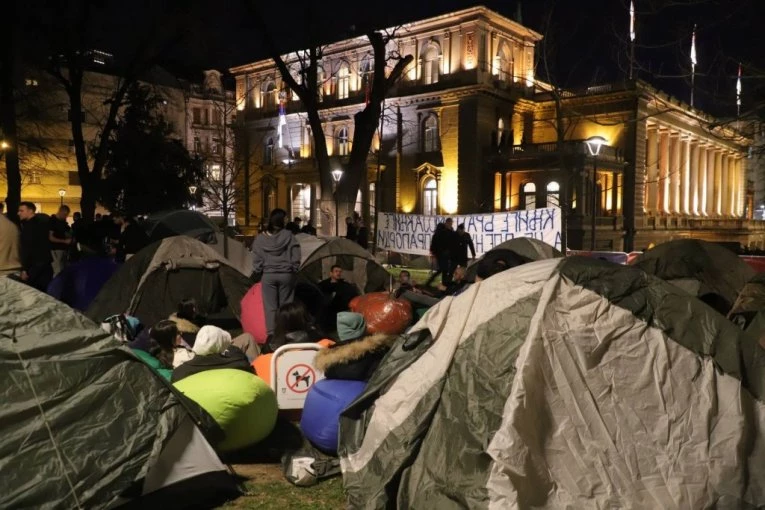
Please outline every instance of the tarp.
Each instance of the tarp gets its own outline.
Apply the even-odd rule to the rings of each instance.
[[[85,311],[90,305],[106,282],[116,273],[120,266],[111,258],[94,256],[86,258],[66,267],[52,280],[47,289],[47,293],[79,311]]]
[[[151,325],[175,312],[180,301],[192,298],[196,300],[199,313],[208,316],[215,316],[222,321],[234,320],[238,323],[240,315],[240,302],[253,282],[234,268],[211,247],[187,236],[177,236],[154,243],[129,259],[107,283],[87,310],[87,316],[98,323],[114,314],[127,313],[140,319],[142,323]]]
[[[762,349],[723,317],[692,296],[633,267],[578,257],[534,262],[500,273],[433,307],[407,336],[401,337],[370,380],[366,391],[342,413],[339,454],[351,508],[460,508],[483,509],[533,508],[556,509],[581,508],[753,508],[765,506],[765,378]]]
[[[316,283],[329,277],[329,273],[333,265],[339,265],[343,268],[345,280],[356,285],[363,292],[374,292],[384,290],[389,286],[390,275],[374,258],[371,253],[354,242],[344,238],[320,238],[304,234],[298,234],[296,238],[300,244],[302,261],[299,272],[303,277],[312,282]]]
[[[171,387],[116,340],[74,310],[50,297],[18,282],[0,277],[0,383],[2,395],[0,411],[0,508],[106,508],[151,493],[156,494],[194,478],[197,487],[213,492],[221,488],[207,485],[205,475],[223,477],[233,488],[233,480],[203,436]],[[176,493],[175,507],[196,503],[198,492]]]
[[[693,239],[682,239],[660,244],[639,256],[633,265],[646,272],[676,285],[692,295],[700,297],[711,294],[719,296],[727,302],[728,309],[734,303],[740,291],[754,275],[754,271],[733,252],[717,244]]]
[[[477,264],[490,253],[496,254],[508,251],[520,256],[531,261],[545,260],[553,258],[562,257],[561,253],[553,247],[537,239],[525,237],[519,237],[499,244],[485,255],[477,259],[474,263],[469,265],[466,272],[466,279],[471,282],[475,280],[477,269]]]
[[[151,242],[155,242],[170,237],[182,235],[188,236],[206,243],[212,243],[216,242],[216,234],[220,231],[216,224],[201,212],[183,209],[159,212],[151,215],[147,220],[147,234]]]

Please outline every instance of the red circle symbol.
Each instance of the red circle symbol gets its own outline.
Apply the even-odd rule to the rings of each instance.
[[[295,365],[288,370],[286,374],[286,383],[290,391],[297,393],[306,393],[316,381],[316,377],[314,369],[310,366],[302,363]]]

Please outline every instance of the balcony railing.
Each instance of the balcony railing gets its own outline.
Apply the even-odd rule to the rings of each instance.
[[[636,218],[637,228],[661,230],[687,229],[690,230],[727,230],[760,231],[765,232],[765,221],[755,220],[751,220],[740,218],[701,218],[677,216],[646,216]]]
[[[510,146],[510,157],[525,157],[543,154],[553,154],[558,153],[558,142],[548,142],[544,143],[534,143]],[[563,154],[580,154],[590,156],[584,140],[571,140],[563,142],[562,149]],[[599,158],[620,160],[623,159],[623,151],[617,147],[603,145],[598,156]]]

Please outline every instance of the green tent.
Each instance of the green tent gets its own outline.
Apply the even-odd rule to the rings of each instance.
[[[402,337],[384,359],[362,395],[341,414],[339,454],[350,505],[354,508],[508,509],[513,508],[762,508],[765,504],[765,375],[762,349],[726,319],[692,296],[636,268],[580,257],[533,262],[500,273],[433,307],[407,336]]]
[[[3,394],[0,410],[0,508],[104,508],[126,503],[144,507],[173,500],[176,507],[217,491],[230,496],[235,487],[233,479],[197,426],[208,418],[186,402],[162,379],[127,349],[89,320],[62,303],[21,283],[0,277],[0,387]]]

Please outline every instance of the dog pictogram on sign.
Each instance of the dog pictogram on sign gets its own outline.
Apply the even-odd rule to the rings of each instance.
[[[288,389],[292,392],[297,393],[306,393],[316,381],[316,375],[313,368],[306,364],[301,363],[293,366],[286,372],[286,381]]]

